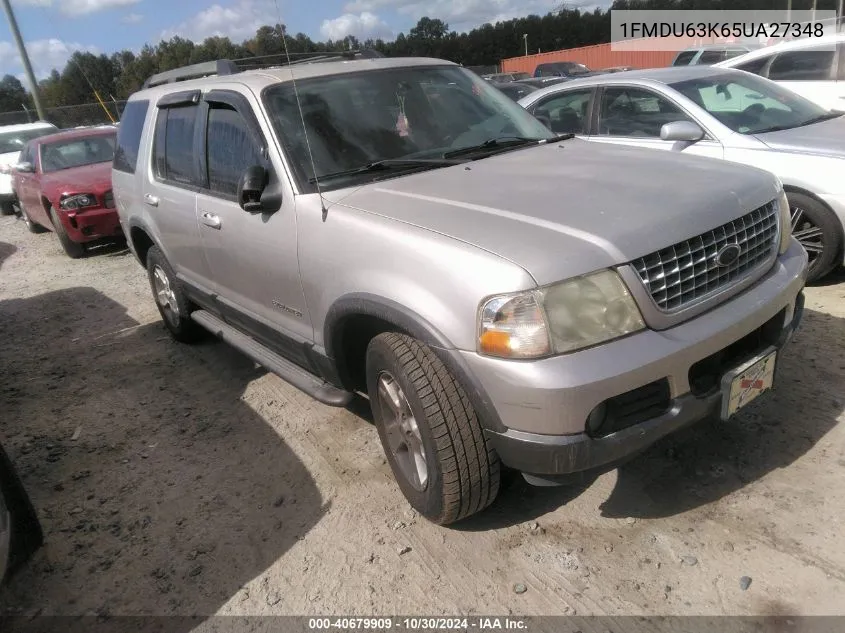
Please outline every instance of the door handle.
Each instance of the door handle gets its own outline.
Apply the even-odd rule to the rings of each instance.
[[[201,215],[201,220],[203,224],[212,228],[220,229],[222,222],[219,216],[215,214],[208,212],[203,212]]]
[[[150,206],[157,207],[159,203],[159,198],[151,194],[147,193],[148,194],[144,194],[144,202]]]

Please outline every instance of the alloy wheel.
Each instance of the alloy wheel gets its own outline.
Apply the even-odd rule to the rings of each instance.
[[[416,490],[424,491],[428,482],[428,467],[425,449],[417,422],[401,386],[389,372],[383,371],[378,377],[378,398],[388,446],[399,468],[407,480]]]
[[[792,206],[790,210],[791,214],[792,234],[799,242],[807,252],[810,265],[821,255],[824,250],[824,235],[822,229],[814,224],[803,209],[797,206]]]
[[[163,269],[159,266],[155,266],[153,270],[153,278],[155,294],[157,302],[163,309],[168,319],[174,324],[178,321],[179,315],[179,309],[175,294],[171,286],[169,278]]]

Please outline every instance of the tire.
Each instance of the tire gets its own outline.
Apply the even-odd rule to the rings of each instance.
[[[40,225],[32,221],[26,210],[22,204],[19,205],[21,218],[24,222],[27,228],[30,233],[37,234],[43,233],[47,230]]]
[[[0,202],[0,215],[11,215],[15,214],[15,210],[13,202],[9,201]]]
[[[191,343],[200,339],[203,333],[202,328],[190,318],[191,305],[184,293],[172,268],[166,258],[158,247],[152,246],[147,253],[147,272],[152,292],[163,321],[173,338],[179,342]]]
[[[0,445],[0,491],[12,520],[9,548],[9,557],[6,571],[9,575],[22,565],[43,543],[43,532],[35,510],[10,459]],[[0,569],[0,581],[2,581],[4,569]]]
[[[67,234],[54,208],[51,205],[48,210],[48,214],[52,222],[54,231],[59,240],[64,251],[71,259],[77,259],[83,256],[86,251],[85,245],[72,241]]]
[[[800,242],[807,252],[809,257],[808,282],[817,281],[833,270],[840,262],[843,240],[841,223],[835,215],[819,201],[805,194],[787,192],[792,220],[792,229],[794,237]]]
[[[500,460],[485,438],[482,428],[465,391],[431,349],[410,336],[390,332],[376,336],[369,344],[366,355],[367,386],[374,418],[383,447],[400,488],[413,508],[432,522],[443,525],[463,519],[486,508],[497,497],[500,481]]]

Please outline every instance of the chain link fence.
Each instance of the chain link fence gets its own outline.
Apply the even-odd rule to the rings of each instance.
[[[126,101],[107,101],[102,105],[98,102],[69,106],[46,108],[46,120],[60,128],[104,124],[119,121]],[[23,107],[20,110],[0,113],[0,126],[28,123],[38,121],[36,109]]]

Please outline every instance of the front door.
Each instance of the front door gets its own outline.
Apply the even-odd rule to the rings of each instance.
[[[283,197],[281,208],[272,212],[248,212],[240,207],[237,196],[239,180],[248,167],[259,165],[269,170],[270,187],[280,187],[279,179],[285,175],[283,165],[268,152],[267,136],[254,113],[255,104],[244,94],[231,90],[214,90],[206,95],[204,113],[206,128],[203,151],[206,161],[206,187],[197,194],[197,212],[203,246],[225,318],[276,351],[297,362],[305,363],[303,343],[312,341],[313,333],[300,278],[297,254],[297,233],[294,198],[291,194]]]
[[[15,188],[18,197],[19,203],[25,207],[30,218],[37,223],[44,226],[50,226],[50,222],[40,200],[39,187],[38,166],[36,147],[33,143],[28,143],[19,155],[18,163],[32,164],[33,172],[15,172]]]
[[[624,86],[611,86],[603,89],[599,98],[596,128],[590,137],[592,141],[604,142],[671,151],[681,151],[685,153],[723,159],[724,155],[724,148],[718,141],[706,137],[694,143],[661,140],[660,133],[664,124],[679,121],[692,121],[699,125],[682,109],[663,95],[645,88]]]

